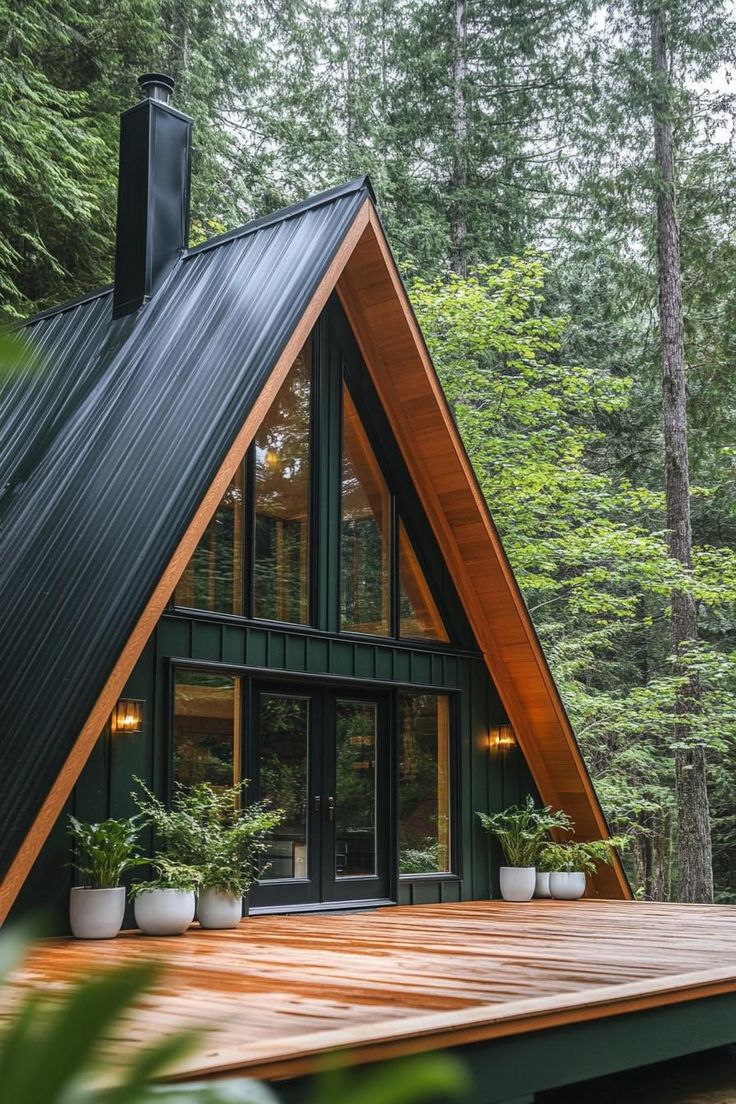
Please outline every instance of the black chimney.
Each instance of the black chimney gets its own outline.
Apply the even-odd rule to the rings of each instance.
[[[188,243],[192,119],[171,107],[169,101],[175,85],[173,78],[162,74],[145,74],[138,79],[144,99],[121,116],[120,151],[113,317],[117,318],[135,311],[153,296]]]

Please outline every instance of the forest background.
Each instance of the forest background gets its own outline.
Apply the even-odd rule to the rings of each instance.
[[[637,894],[655,898],[709,899],[710,842],[716,900],[736,902],[736,251],[736,155],[734,151],[736,10],[723,0],[623,0],[611,5],[575,0],[0,0],[0,295],[6,319],[29,314],[111,280],[115,214],[119,112],[132,105],[137,74],[157,68],[177,78],[176,105],[196,118],[192,232],[195,241],[365,172],[370,173],[384,221],[453,410],[533,617],[612,827],[633,835],[627,861]],[[692,545],[673,541],[673,488],[676,473],[692,524]],[[666,380],[684,338],[680,414]],[[687,429],[688,454],[673,452],[664,426]]]

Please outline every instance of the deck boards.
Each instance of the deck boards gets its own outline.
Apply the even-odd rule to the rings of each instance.
[[[77,976],[144,955],[165,962],[166,971],[156,988],[122,1026],[109,1054],[115,1063],[161,1034],[193,1026],[211,1025],[201,1047],[177,1067],[177,1076],[212,1076],[235,1070],[272,1078],[308,1073],[326,1050],[347,1047],[356,1059],[369,1060],[481,1040],[736,991],[736,908],[587,900],[574,903],[536,901],[524,906],[494,901],[392,908],[360,913],[257,916],[230,932],[191,931],[184,938],[152,939],[131,933],[107,942],[43,941],[12,979],[1,1002],[4,1016],[20,990],[40,986],[49,994],[63,991]]]

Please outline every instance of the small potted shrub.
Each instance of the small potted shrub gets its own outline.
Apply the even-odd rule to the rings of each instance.
[[[500,868],[500,890],[504,901],[530,901],[536,889],[536,864],[549,831],[553,829],[571,831],[571,823],[566,814],[546,806],[540,809],[536,808],[532,797],[528,795],[524,805],[512,806],[501,812],[494,814],[477,813],[484,829],[500,843],[507,865]]]
[[[236,927],[243,915],[243,899],[258,877],[269,834],[283,819],[283,813],[258,802],[242,807],[241,800],[246,782],[234,786],[220,789],[204,782],[188,787],[177,786],[170,811],[143,785],[144,797],[138,800],[140,810],[155,829],[169,859],[197,872],[198,884],[197,917],[202,927],[216,929]]]
[[[549,882],[551,897],[560,900],[576,900],[582,897],[586,888],[586,877],[595,873],[599,865],[612,863],[615,849],[624,846],[624,840],[620,837],[613,837],[609,839],[583,842],[547,843],[544,847],[540,860],[541,864],[549,873]]]
[[[139,818],[120,820],[111,819],[98,823],[85,823],[69,815],[69,834],[75,843],[77,856],[74,866],[84,883],[71,889],[69,912],[70,924],[74,937],[82,939],[99,939],[114,938],[122,928],[127,891],[119,882],[125,872],[144,861],[137,854],[137,839],[140,826]]]
[[[192,868],[172,860],[164,854],[157,854],[151,862],[157,876],[148,881],[136,883],[131,887],[131,896],[134,901],[135,921],[143,934],[154,936],[170,936],[183,934],[192,923],[195,913],[195,893],[199,883],[199,873]]]

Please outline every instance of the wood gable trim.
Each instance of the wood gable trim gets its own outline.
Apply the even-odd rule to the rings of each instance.
[[[309,335],[335,286],[340,275],[369,222],[372,205],[367,198],[361,207],[253,407],[159,581],[113,669],[84,726],[76,738],[64,764],[0,885],[0,925],[4,922],[32,866],[71,792],[110,714],[206,528],[255,434],[302,346]]]
[[[575,821],[580,839],[595,839],[609,835],[604,816],[527,609],[453,419],[374,208],[367,226],[338,283],[338,293],[439,545],[446,558],[487,665],[543,800],[564,809]],[[594,880],[594,895],[615,898],[631,898],[631,891],[618,857],[613,868],[602,868]]]

